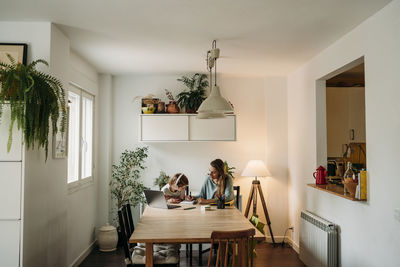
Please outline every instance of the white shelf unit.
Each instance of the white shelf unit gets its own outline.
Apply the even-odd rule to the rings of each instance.
[[[236,114],[228,114],[225,118],[203,119],[197,119],[195,114],[140,114],[139,141],[144,142],[191,142],[214,141],[236,141]]]
[[[13,130],[13,140],[10,152],[7,152],[7,145],[8,141],[10,112],[9,108],[4,107],[3,111],[3,115],[0,122],[0,237],[0,266],[21,266],[22,258],[22,233],[23,221],[24,171],[24,157],[22,141],[22,132],[17,130],[16,121]]]

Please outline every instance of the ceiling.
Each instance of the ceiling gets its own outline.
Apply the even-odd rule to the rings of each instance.
[[[358,65],[353,68],[339,74],[327,80],[326,81],[326,87],[365,87],[365,78],[364,69],[365,67],[363,62],[362,64]]]
[[[207,0],[115,0],[111,1],[99,0],[1,0],[0,21],[50,21],[56,23],[71,41],[71,47],[78,54],[84,58],[100,72],[113,74],[199,72],[206,71],[205,57],[213,39],[217,39],[217,45],[221,50],[221,58],[218,62],[218,72],[245,76],[287,75],[386,5],[391,0]]]

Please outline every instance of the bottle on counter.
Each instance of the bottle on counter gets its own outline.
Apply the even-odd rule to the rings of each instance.
[[[344,174],[344,178],[346,181],[346,178],[351,178],[351,179],[355,178],[355,173],[354,173],[352,168],[352,164],[351,162],[347,162],[347,165],[346,170]]]

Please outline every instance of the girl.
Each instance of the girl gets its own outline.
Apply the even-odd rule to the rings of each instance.
[[[225,195],[225,201],[228,202],[234,200],[233,186],[233,182],[232,178],[226,172],[224,162],[220,159],[214,159],[210,164],[209,175],[204,182],[199,195],[196,196],[198,204],[207,204],[214,203],[215,194],[220,195]]]
[[[162,191],[163,191],[165,197],[168,202],[175,203],[179,203],[183,200],[185,199],[185,190],[188,185],[188,178],[182,173],[176,173],[169,181],[169,183],[164,186],[161,190]]]

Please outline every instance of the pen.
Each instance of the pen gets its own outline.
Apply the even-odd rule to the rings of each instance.
[[[189,208],[184,208],[184,210],[189,210],[197,208],[195,207],[187,207]]]

